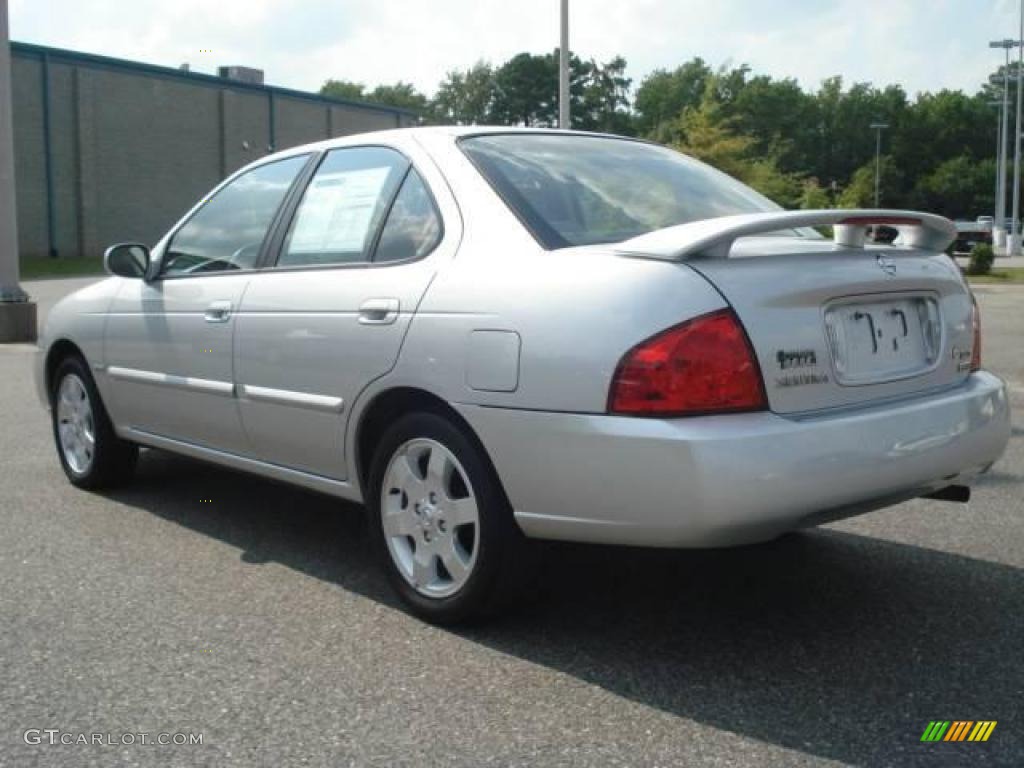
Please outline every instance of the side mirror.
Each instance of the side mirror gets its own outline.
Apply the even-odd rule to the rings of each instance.
[[[150,264],[150,251],[145,245],[132,243],[121,243],[109,247],[104,254],[104,267],[109,274],[128,278],[145,278]]]

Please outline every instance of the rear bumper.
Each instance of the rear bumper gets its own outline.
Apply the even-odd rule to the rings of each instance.
[[[771,538],[787,530],[845,517],[897,503],[954,483],[966,483],[998,459],[1010,439],[1009,399],[1002,380],[982,371],[956,389],[911,400],[813,418],[796,419],[763,413],[667,420],[539,412],[455,405],[479,436],[492,459],[525,534],[539,538],[666,547],[724,546]]]

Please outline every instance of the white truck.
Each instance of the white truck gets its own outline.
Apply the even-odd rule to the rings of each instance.
[[[957,237],[953,245],[953,253],[958,254],[969,254],[975,245],[982,244],[992,244],[994,219],[990,216],[979,216],[976,220],[970,221],[958,220],[954,222],[957,229]]]

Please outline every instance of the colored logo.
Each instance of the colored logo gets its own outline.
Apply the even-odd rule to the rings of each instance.
[[[921,742],[936,742],[940,741],[953,742],[961,742],[965,741],[976,742],[988,741],[998,721],[930,721],[921,737]]]

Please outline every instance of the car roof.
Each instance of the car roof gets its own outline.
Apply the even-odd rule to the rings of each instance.
[[[364,136],[385,135],[391,135],[403,133],[413,135],[440,135],[454,137],[459,137],[469,135],[518,133],[530,134],[540,133],[558,135],[591,136],[612,136],[612,134],[542,127],[479,125],[458,126],[454,125],[442,125],[438,126],[419,126],[370,132],[358,135]],[[338,138],[351,139],[352,135]],[[613,136],[617,138],[627,138],[629,137]],[[328,142],[337,140],[332,138]]]
[[[237,169],[223,180],[222,184],[257,167],[298,155],[357,145],[392,144],[407,138],[420,137],[444,138],[453,141],[465,136],[512,134],[540,134],[613,139],[648,144],[653,142],[638,138],[598,132],[515,126],[474,126],[420,126],[380,130],[346,135],[290,147],[259,158]]]
[[[377,142],[388,143],[399,137],[413,137],[420,136],[445,137],[453,140],[462,137],[479,135],[520,133],[611,138],[633,141],[638,139],[605,133],[516,126],[421,126],[390,129],[346,135],[292,147],[262,158],[252,165],[261,164],[272,158],[277,159],[304,152],[325,150],[337,147],[349,146],[355,143],[372,143]]]

